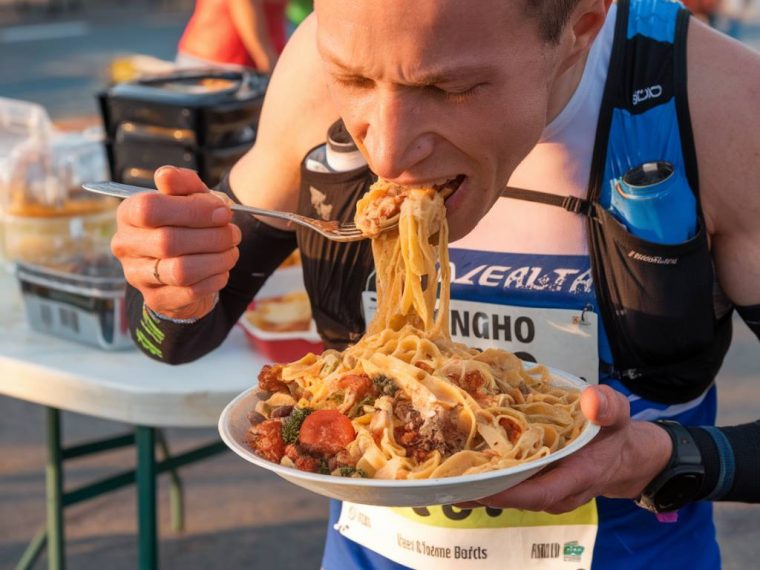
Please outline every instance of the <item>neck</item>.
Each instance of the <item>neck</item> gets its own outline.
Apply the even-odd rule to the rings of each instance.
[[[547,118],[547,125],[553,121],[561,112],[569,102],[576,90],[582,78],[586,63],[589,55],[588,49],[577,62],[560,74],[553,86],[549,99]]]

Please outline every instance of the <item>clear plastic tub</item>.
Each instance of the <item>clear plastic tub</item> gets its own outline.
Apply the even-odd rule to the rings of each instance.
[[[80,253],[92,256],[107,254],[110,250],[110,241],[116,230],[116,212],[114,207],[100,208],[92,213],[84,213],[77,215],[52,215],[44,216],[4,214],[3,219],[3,245],[5,259],[12,263],[23,262],[44,265],[54,265],[63,263]]]
[[[107,161],[99,133],[58,133],[49,139],[26,143],[15,150],[9,158],[6,186],[0,197],[2,215],[0,232],[5,245],[0,250],[0,256],[12,263],[19,261],[45,265],[62,263],[76,254],[98,255],[108,253],[111,238],[115,231],[117,199],[93,195],[80,188],[83,181],[107,178]]]
[[[24,301],[27,320],[31,328],[37,331],[107,350],[118,350],[134,347],[129,333],[125,301],[126,284],[118,261],[114,257],[102,255],[92,257],[76,256],[64,264],[52,267],[23,263],[16,264],[16,272]]]

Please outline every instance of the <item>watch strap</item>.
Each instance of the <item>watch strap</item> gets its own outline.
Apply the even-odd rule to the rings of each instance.
[[[641,507],[656,513],[674,511],[694,497],[685,494],[674,503],[672,497],[667,498],[660,496],[662,490],[679,477],[688,476],[701,478],[704,474],[701,454],[698,446],[691,434],[686,428],[677,422],[669,420],[658,420],[654,422],[666,431],[672,440],[672,450],[671,457],[665,469],[653,479],[636,502]]]
[[[673,445],[673,452],[671,456],[671,464],[701,465],[702,457],[698,446],[688,429],[679,423],[671,420],[657,420],[653,422],[663,428],[670,435]]]

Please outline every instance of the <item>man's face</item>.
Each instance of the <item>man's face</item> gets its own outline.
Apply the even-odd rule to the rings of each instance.
[[[521,1],[487,0],[468,2],[455,0],[317,0],[318,47],[324,62],[332,97],[351,134],[363,150],[374,173],[399,184],[440,183],[452,179],[457,189],[446,202],[452,238],[456,239],[468,233],[493,204],[515,168],[537,142],[546,123],[549,93],[557,65],[557,50],[540,39],[535,22],[524,15]]]

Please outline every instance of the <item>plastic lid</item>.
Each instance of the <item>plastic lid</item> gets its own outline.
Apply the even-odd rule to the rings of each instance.
[[[346,129],[342,120],[338,120],[328,129],[325,156],[327,166],[333,171],[338,172],[351,171],[366,166],[366,161],[349,133]]]
[[[624,175],[622,179],[625,184],[631,187],[644,187],[658,184],[668,179],[674,172],[675,168],[671,163],[663,161],[656,161],[642,164],[627,171]]]
[[[108,90],[108,96],[150,102],[172,104],[182,104],[190,106],[201,106],[218,104],[237,99],[246,99],[260,97],[264,93],[268,80],[253,72],[210,68],[181,70],[142,77],[135,81],[119,84]]]
[[[328,134],[328,139],[327,141],[330,149],[335,152],[344,153],[356,152],[358,149],[353,139],[346,129],[345,125],[342,120],[338,120],[329,127]]]

